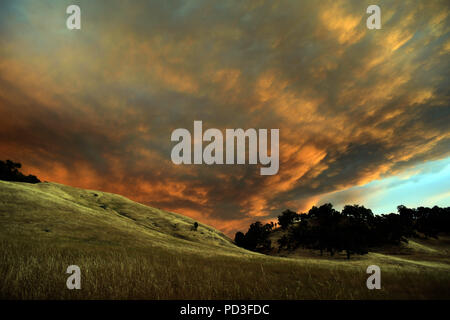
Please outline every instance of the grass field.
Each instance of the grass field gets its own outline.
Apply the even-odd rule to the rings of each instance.
[[[439,240],[415,240],[400,248],[389,248],[362,256],[357,256],[348,261],[342,256],[322,257],[311,251],[298,251],[282,256],[267,256],[247,251],[237,247],[223,234],[211,227],[200,223],[197,231],[192,230],[193,219],[142,205],[118,195],[74,188],[52,183],[27,184],[0,181],[0,298],[5,299],[450,299],[450,275],[449,239],[445,237]],[[66,285],[66,267],[73,264],[78,265],[82,271],[81,290],[67,290]],[[366,267],[374,263],[381,268],[381,290],[368,290],[366,286]]]

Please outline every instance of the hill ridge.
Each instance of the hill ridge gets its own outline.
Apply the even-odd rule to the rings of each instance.
[[[190,230],[196,220],[176,213],[166,211],[135,202],[121,195],[101,191],[78,188],[56,183],[45,182],[34,184],[15,182],[0,181],[0,195],[3,205],[0,209],[0,219],[3,229],[2,235],[6,236],[8,232],[8,225],[18,222],[14,229],[20,229],[30,236],[33,230],[37,239],[41,237],[40,231],[44,230],[48,233],[58,233],[59,240],[64,240],[65,236],[60,229],[68,229],[59,223],[65,214],[70,213],[64,223],[77,226],[81,238],[94,237],[100,237],[92,228],[95,223],[104,228],[112,227],[111,232],[115,231],[133,234],[137,231],[138,235],[134,236],[136,242],[145,241],[171,247],[177,245],[186,249],[196,249],[208,247],[226,249],[227,253],[240,252],[248,252],[235,246],[232,241],[221,232],[212,227],[199,222],[199,227],[197,231]],[[35,226],[20,223],[18,214],[25,221],[34,221]],[[50,211],[54,211],[52,217],[58,221],[51,221],[51,215]],[[115,237],[111,233],[108,237]],[[193,248],[188,248],[190,244]]]

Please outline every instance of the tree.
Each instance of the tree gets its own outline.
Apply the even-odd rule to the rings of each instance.
[[[359,221],[370,224],[372,221],[374,217],[373,212],[369,209],[365,208],[364,206],[354,205],[346,205],[342,211],[343,216],[350,217]]]
[[[279,246],[278,251],[279,253],[285,246],[288,249],[290,249],[289,244],[290,244],[290,240],[288,236],[287,235],[283,235],[282,237],[277,240],[278,246]]]
[[[374,216],[371,210],[359,205],[346,205],[342,211],[342,218],[341,225],[339,229],[339,238],[338,243],[339,250],[345,250],[348,260],[351,254],[364,254],[368,253],[368,249],[370,236],[370,226],[373,222]]]
[[[258,221],[252,224],[251,224],[245,236],[242,232],[237,232],[235,236],[235,243],[239,246],[249,250],[261,252],[268,252],[271,248],[271,240],[268,238],[271,232],[273,227],[273,223],[268,223],[264,225]]]
[[[299,223],[294,226],[290,229],[288,234],[284,240],[283,245],[292,250],[302,246],[303,248],[307,248],[312,247],[316,240],[314,234],[314,229],[310,227],[308,219],[304,217],[300,221]]]
[[[360,255],[368,253],[368,245],[369,227],[367,223],[359,217],[349,216],[343,216],[338,229],[338,236],[335,245],[338,251],[345,250],[348,259],[350,259],[351,254],[360,254]]]
[[[245,234],[239,231],[235,234],[235,238],[234,241],[237,246],[241,247],[245,247]]]
[[[2,161],[0,159],[0,180],[11,181],[23,182],[32,183],[39,183],[40,181],[36,176],[32,175],[30,175],[26,176],[19,171],[21,167],[21,163],[16,163],[10,160]]]
[[[293,250],[299,247],[320,250],[321,256],[325,250],[332,256],[337,252],[345,251],[348,260],[354,254],[365,254],[372,248],[388,245],[398,245],[402,242],[407,242],[407,237],[415,236],[436,237],[441,233],[450,233],[450,207],[442,208],[436,206],[432,208],[421,207],[412,209],[402,206],[398,206],[398,213],[394,213],[379,215],[374,215],[370,209],[357,205],[346,205],[341,212],[335,210],[332,204],[328,203],[318,207],[314,206],[305,214],[298,214],[286,209],[278,218],[281,228],[286,230],[277,241],[279,245],[279,250]],[[235,243],[250,250],[266,252],[270,249],[270,242],[269,237],[275,224],[264,225],[259,222],[255,222],[250,227],[247,233],[238,232],[235,237]]]
[[[279,216],[278,217],[278,223],[281,227],[282,229],[286,229],[291,225],[298,219],[299,215],[295,212],[288,209],[284,211],[283,211],[281,215]]]
[[[410,237],[415,235],[414,226],[417,215],[415,209],[410,209],[403,205],[401,205],[396,208],[400,217],[400,221],[399,222],[401,226],[404,235]]]
[[[313,235],[312,236],[315,240],[315,244],[313,244],[313,248],[319,249],[322,255],[324,250],[331,253],[330,254],[332,257],[338,248],[336,247],[338,234],[337,231],[338,224],[341,217],[340,213],[333,208],[332,204],[328,203],[318,207],[313,206],[309,212],[310,219],[312,220],[313,231],[312,229]]]

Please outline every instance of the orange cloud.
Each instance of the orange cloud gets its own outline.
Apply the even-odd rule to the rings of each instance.
[[[244,230],[253,220],[271,221],[285,208],[305,211],[329,194],[401,172],[406,168],[431,160],[448,156],[448,56],[450,45],[447,29],[448,8],[440,2],[400,3],[382,7],[382,30],[369,31],[365,28],[366,8],[359,2],[337,1],[284,1],[273,3],[254,1],[225,6],[198,3],[191,6],[156,6],[152,3],[141,2],[126,6],[118,1],[105,6],[95,2],[85,3],[83,10],[102,17],[91,21],[78,34],[59,27],[63,5],[44,1],[29,3],[17,0],[15,6],[2,2],[2,30],[12,30],[0,38],[0,157],[22,162],[26,171],[46,180],[123,194],[131,199],[190,216],[231,234],[238,229]],[[206,126],[218,128],[280,128],[280,168],[278,176],[261,177],[256,166],[176,166],[170,162],[170,133],[177,128],[192,128],[193,120],[203,120]],[[364,194],[353,194],[352,201],[364,200]],[[26,21],[32,28],[22,26],[18,21]]]

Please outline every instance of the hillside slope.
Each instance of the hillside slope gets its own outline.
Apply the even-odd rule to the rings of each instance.
[[[191,230],[195,221],[189,218],[136,203],[119,195],[70,187],[54,183],[32,184],[0,181],[0,299],[361,299],[382,298],[409,299],[450,298],[450,263],[448,242],[416,242],[411,244],[412,251],[400,254],[386,252],[357,256],[348,261],[342,257],[320,257],[311,251],[280,257],[263,255],[238,248],[222,233],[209,226],[200,223],[197,231]],[[382,273],[382,290],[367,290],[367,267],[373,264],[380,266]],[[71,265],[78,265],[82,273],[82,290],[68,290],[66,268]]]
[[[181,215],[146,206],[132,201],[122,196],[104,192],[86,190],[53,183],[42,183],[34,184],[0,181],[0,236],[31,240],[50,240],[62,243],[71,243],[78,242],[116,246],[140,247],[147,248],[155,246],[163,247],[174,250],[185,250],[196,251],[203,254],[211,250],[225,254],[248,253],[234,245],[231,240],[214,228],[200,223],[196,231],[192,230],[195,220]]]
[[[450,269],[450,235],[441,234],[438,239],[429,238],[425,239],[413,238],[408,239],[407,243],[402,243],[399,245],[388,245],[371,249],[367,255],[354,255],[348,262],[355,261],[364,261],[368,258],[374,258],[381,261],[388,261],[392,264],[422,265]],[[286,257],[301,259],[313,259],[318,258],[332,261],[347,260],[346,252],[338,252],[332,257],[326,252],[320,257],[320,251],[316,250],[307,249],[300,247],[293,250],[288,250],[284,248],[280,251],[278,240],[289,232],[278,227],[270,234],[269,238],[272,244],[271,256]]]

